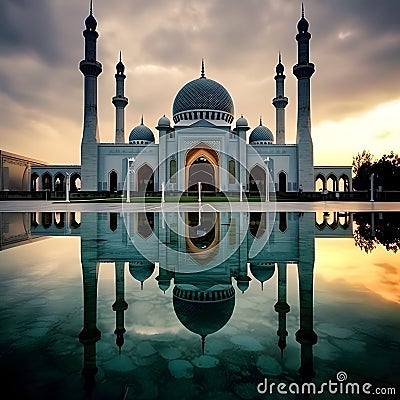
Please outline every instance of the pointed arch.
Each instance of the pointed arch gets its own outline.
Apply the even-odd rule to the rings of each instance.
[[[287,173],[283,170],[279,172],[278,177],[278,187],[280,192],[286,192],[287,190]]]
[[[258,163],[250,170],[249,179],[249,192],[254,195],[261,196],[265,195],[266,189],[266,173],[265,168],[261,167]]]
[[[186,153],[185,164],[185,188],[188,190],[192,189],[197,191],[197,183],[201,181],[203,190],[215,191],[219,191],[219,156],[217,152],[205,144],[200,142],[197,146],[191,149]]]
[[[53,179],[51,174],[47,171],[42,175],[42,189],[44,190],[48,190],[52,191],[53,189]]]
[[[117,191],[118,187],[118,174],[114,169],[109,172],[109,191],[112,193]]]
[[[143,163],[137,170],[136,174],[137,190],[140,196],[141,195],[145,195],[149,193],[153,193],[154,191],[154,172],[150,165],[146,163]]]

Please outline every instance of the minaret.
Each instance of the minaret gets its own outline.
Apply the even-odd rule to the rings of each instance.
[[[97,171],[97,144],[99,140],[97,109],[97,78],[102,71],[102,66],[96,59],[96,43],[99,35],[96,30],[97,22],[93,15],[92,0],[90,3],[90,13],[85,21],[86,29],[82,32],[85,39],[85,59],[80,62],[80,70],[84,76],[84,111],[83,134],[81,144],[81,169],[82,191],[97,191],[98,186]]]
[[[302,16],[297,25],[299,33],[295,36],[298,43],[298,63],[293,68],[293,72],[298,81],[298,97],[297,132],[298,158],[298,186],[302,185],[304,191],[314,191],[313,151],[313,145],[311,135],[311,122],[310,91],[310,79],[315,70],[314,65],[309,62],[309,43],[311,35],[308,31],[309,23],[304,17],[304,7],[302,4]]]
[[[281,350],[281,355],[283,358],[283,352],[286,346],[286,338],[288,334],[286,327],[286,316],[289,311],[290,313],[290,307],[287,301],[287,267],[286,263],[278,263],[278,300],[274,307],[275,311],[278,313],[279,317],[277,334],[279,338],[278,345]]]
[[[114,332],[116,336],[116,343],[119,349],[119,353],[121,353],[121,349],[124,342],[124,334],[126,331],[124,324],[124,313],[128,306],[126,302],[124,297],[125,289],[125,262],[115,261],[115,279],[116,299],[112,306],[112,310],[116,312],[116,327]]]
[[[276,109],[276,144],[285,144],[285,108],[288,103],[288,98],[284,96],[284,81],[286,77],[284,74],[284,67],[281,61],[281,53],[279,53],[279,58],[278,63],[276,67],[276,75],[274,78],[276,82],[276,96],[273,100],[272,103]]]
[[[116,95],[112,98],[112,102],[116,109],[116,121],[115,142],[116,144],[121,143],[125,143],[125,135],[124,131],[125,119],[124,110],[128,103],[128,99],[124,95],[124,82],[126,75],[124,74],[125,68],[124,64],[122,62],[122,56],[120,51],[120,57],[119,61],[116,66],[116,72],[115,76],[116,82]]]

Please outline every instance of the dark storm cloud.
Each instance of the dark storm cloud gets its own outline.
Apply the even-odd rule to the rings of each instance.
[[[57,31],[49,0],[37,0],[33,1],[25,0],[2,0],[0,3],[0,54],[3,56],[10,56],[22,53],[26,54],[30,53],[47,62],[52,63],[56,62],[62,55],[58,43]]]

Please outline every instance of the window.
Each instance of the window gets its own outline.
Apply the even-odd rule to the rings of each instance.
[[[236,173],[235,168],[235,162],[234,160],[230,160],[228,165],[229,173],[229,184],[234,184],[235,182]]]
[[[177,170],[176,165],[176,160],[172,159],[170,162],[170,183],[176,183],[176,174]]]

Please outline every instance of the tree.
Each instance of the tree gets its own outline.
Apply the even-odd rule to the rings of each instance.
[[[376,247],[379,244],[385,247],[387,251],[393,251],[395,254],[400,248],[400,212],[387,212],[383,213],[356,213],[352,215],[356,226],[354,233],[355,244],[367,253],[372,252]]]
[[[388,154],[384,154],[379,160],[373,162],[373,155],[368,151],[364,150],[361,154],[359,152],[353,159],[353,170],[354,174],[353,183],[353,188],[356,190],[368,190],[370,187],[370,178],[373,172],[374,174],[374,187],[382,186],[382,190],[400,190],[400,157],[392,151]]]

